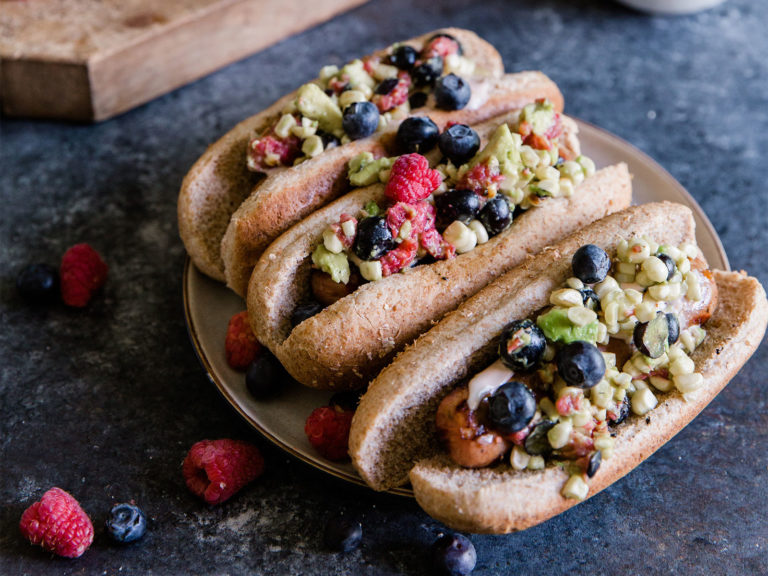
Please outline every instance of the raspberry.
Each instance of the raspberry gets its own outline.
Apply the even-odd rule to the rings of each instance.
[[[247,442],[229,439],[203,440],[192,446],[183,463],[182,471],[187,485],[191,492],[205,500],[209,504],[218,504],[224,502],[263,472],[264,462],[261,454],[257,447]]]
[[[416,257],[418,249],[418,243],[413,237],[405,240],[394,249],[386,253],[380,260],[382,268],[382,275],[385,277],[398,272],[413,262]]]
[[[385,191],[386,196],[396,202],[414,203],[427,198],[443,181],[439,172],[429,168],[429,163],[425,157],[416,153],[402,155],[394,162]]]
[[[422,233],[419,240],[421,245],[431,256],[437,260],[445,259],[449,259],[455,256],[455,247],[444,240],[442,236],[435,228],[431,228]]]
[[[247,311],[243,311],[234,315],[230,318],[225,341],[225,351],[228,364],[234,369],[239,370],[245,369],[256,357],[261,350],[261,346],[253,333],[249,323]]]
[[[75,498],[62,489],[55,487],[47,491],[39,501],[31,505],[22,515],[19,526],[23,536],[33,544],[39,545],[45,549],[60,556],[71,558],[77,558],[85,552],[93,541],[94,531],[92,523]]]
[[[386,217],[388,227],[393,237],[397,237],[404,222],[409,219],[411,225],[411,238],[435,226],[435,216],[436,212],[434,206],[425,201],[420,201],[414,204],[408,204],[399,202],[389,208]]]
[[[348,441],[351,422],[354,412],[343,409],[338,406],[324,406],[315,409],[306,420],[305,431],[309,441],[316,450],[327,459],[335,461],[343,460],[348,457]]]
[[[74,307],[86,307],[93,294],[106,282],[108,267],[97,252],[88,244],[82,243],[73,246],[66,251],[62,259],[60,270],[60,286],[62,298],[66,305]]]

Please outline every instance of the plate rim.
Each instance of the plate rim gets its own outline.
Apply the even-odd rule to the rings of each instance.
[[[191,258],[187,254],[182,277],[182,294],[187,332],[196,355],[204,370],[209,381],[213,383],[223,397],[242,418],[272,443],[290,455],[305,463],[334,477],[362,487],[369,487],[359,475],[339,470],[319,457],[313,458],[306,455],[275,435],[250,416],[243,408],[216,373],[205,352],[192,316],[190,296],[190,281],[193,265]],[[685,200],[687,205],[705,228],[710,238],[714,240],[715,248],[723,262],[723,269],[730,271],[730,263],[721,240],[709,218],[693,196],[678,180],[657,161],[631,143],[603,128],[585,120],[574,118],[579,126],[585,126],[594,131],[617,147],[624,148],[629,147],[637,157],[649,165],[665,179]],[[413,491],[408,487],[396,487],[383,492],[404,497],[414,497]]]

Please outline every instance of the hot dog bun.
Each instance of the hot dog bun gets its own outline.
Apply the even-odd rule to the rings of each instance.
[[[418,503],[431,515],[456,529],[474,532],[502,533],[523,529],[548,519],[577,503],[559,495],[567,474],[552,464],[543,470],[518,472],[504,464],[491,468],[471,470],[455,466],[442,451],[436,436],[434,418],[438,403],[459,381],[491,361],[500,331],[513,319],[523,318],[547,305],[549,294],[569,276],[571,257],[577,248],[590,242],[613,252],[620,237],[643,235],[672,245],[694,241],[694,221],[688,208],[667,202],[633,207],[598,222],[573,235],[500,278],[465,303],[407,349],[372,382],[355,415],[350,435],[350,455],[361,476],[378,491],[410,480]],[[760,282],[741,273],[714,272],[720,301],[714,315],[706,324],[707,338],[691,357],[707,382],[695,398],[685,401],[677,391],[666,394],[650,415],[652,426],[636,415],[617,428],[616,448],[612,459],[605,461],[589,487],[592,495],[619,479],[655,451],[699,413],[739,370],[759,345],[768,323],[768,303]]]
[[[247,297],[249,314],[256,338],[274,352],[292,376],[305,385],[318,388],[345,389],[363,386],[401,349],[463,300],[475,293],[495,278],[553,242],[597,219],[628,206],[631,199],[631,179],[626,166],[622,164],[600,170],[581,184],[571,198],[550,199],[514,220],[510,228],[470,252],[453,259],[417,267],[363,286],[291,330],[290,315],[308,291],[309,260],[313,247],[319,243],[324,226],[338,219],[340,213],[358,209],[365,200],[383,198],[383,185],[375,186],[354,192],[313,215],[280,237],[264,254],[253,272]]]

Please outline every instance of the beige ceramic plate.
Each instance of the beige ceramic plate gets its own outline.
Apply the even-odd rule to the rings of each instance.
[[[203,275],[188,261],[184,272],[183,285],[186,320],[194,347],[210,378],[224,396],[245,419],[270,440],[294,456],[334,476],[359,484],[364,484],[349,463],[333,463],[319,456],[308,442],[304,433],[304,422],[313,409],[327,403],[332,393],[309,389],[295,384],[274,400],[256,402],[247,392],[243,374],[232,370],[226,363],[224,349],[225,335],[229,317],[245,308],[244,301],[220,284]],[[703,211],[685,189],[667,172],[653,160],[623,140],[592,125],[579,122],[582,149],[601,167],[623,161],[627,163],[633,175],[634,203],[640,203],[667,200],[687,205],[692,208],[696,219],[698,243],[712,268],[729,269],[728,261],[718,236]],[[412,496],[409,488],[397,488],[392,493]]]

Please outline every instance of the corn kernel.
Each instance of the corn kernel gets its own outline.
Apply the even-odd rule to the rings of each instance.
[[[703,385],[704,381],[703,376],[698,373],[692,373],[688,374],[675,375],[674,379],[675,387],[681,392],[685,394],[698,390]]]
[[[645,388],[643,389],[638,389],[632,397],[631,402],[631,408],[633,413],[640,416],[644,415],[657,406],[658,400],[649,388]]]
[[[589,488],[581,475],[576,474],[571,476],[565,484],[561,492],[562,496],[565,498],[576,500],[584,500],[588,494]]]

